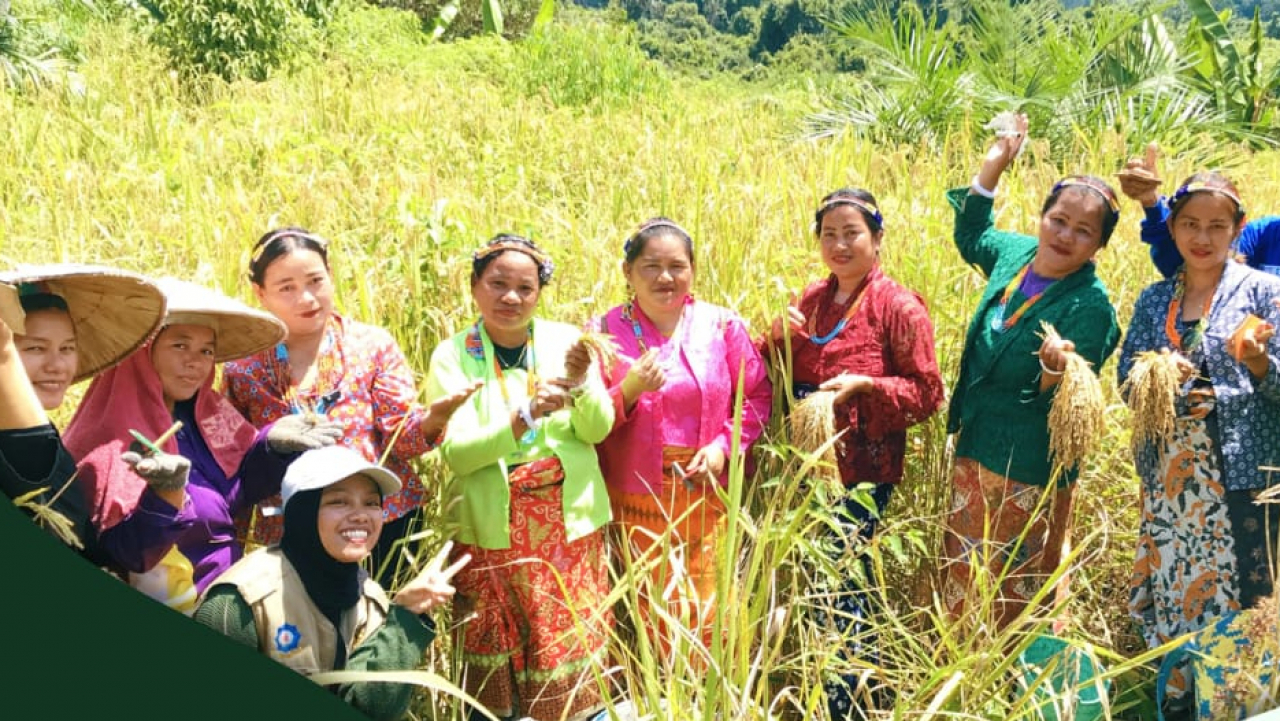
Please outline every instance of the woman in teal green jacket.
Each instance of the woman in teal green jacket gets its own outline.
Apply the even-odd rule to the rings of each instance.
[[[968,330],[957,382],[949,406],[948,432],[956,434],[951,509],[944,543],[947,562],[943,587],[944,600],[952,616],[959,616],[973,588],[974,565],[998,578],[1003,571],[995,622],[1002,627],[1017,617],[1059,563],[1068,532],[1076,468],[1053,468],[1049,456],[1048,413],[1069,352],[1080,354],[1097,372],[1117,346],[1120,334],[1115,311],[1095,268],[1094,256],[1106,244],[1120,217],[1116,194],[1105,182],[1091,176],[1071,176],[1055,184],[1043,205],[1037,237],[996,230],[992,219],[993,192],[1003,172],[1017,155],[1026,133],[1026,117],[1019,116],[1016,129],[995,141],[971,187],[949,191],[948,199],[956,213],[954,240],[963,257],[987,278],[987,285]],[[1042,321],[1054,326],[1061,338],[1043,337]]]
[[[499,717],[583,718],[604,706],[592,668],[603,661],[612,615],[605,602],[609,589],[606,543],[602,527],[611,520],[609,499],[593,446],[607,437],[614,420],[614,406],[577,327],[533,318],[542,287],[552,278],[552,261],[529,240],[515,235],[499,235],[473,255],[471,288],[481,316],[473,325],[441,343],[432,355],[427,393],[439,398],[483,381],[484,386],[453,414],[439,452],[456,479],[451,504],[457,526],[455,553],[469,553],[474,560],[455,578],[457,618],[471,617],[462,627],[464,688]]]

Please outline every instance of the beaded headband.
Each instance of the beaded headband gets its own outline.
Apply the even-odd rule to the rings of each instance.
[[[655,219],[644,223],[625,241],[623,247],[624,255],[629,255],[635,241],[640,234],[648,230],[661,227],[669,228],[686,238],[690,239],[690,243],[692,243],[691,236],[685,229],[673,221],[662,219]]]
[[[554,263],[549,256],[537,248],[528,240],[518,236],[504,235],[496,238],[472,254],[473,266],[485,258],[504,251],[514,251],[522,253],[533,259],[538,266],[539,280],[544,285],[551,280],[555,267]]]
[[[1083,176],[1070,176],[1061,180],[1053,186],[1050,194],[1056,193],[1062,189],[1069,186],[1082,187],[1090,190],[1102,197],[1113,215],[1118,216],[1120,212],[1120,207],[1117,199],[1110,188],[1094,179]]]
[[[848,195],[838,195],[829,198],[823,202],[818,212],[822,213],[833,207],[840,205],[849,205],[860,209],[871,215],[877,225],[883,228],[884,224],[883,216],[876,206],[864,200]]]
[[[1219,194],[1231,200],[1236,204],[1238,213],[1242,216],[1246,211],[1240,198],[1228,188],[1211,185],[1204,181],[1193,181],[1180,186],[1174,193],[1171,204],[1175,205],[1188,195],[1199,192],[1211,192]]]
[[[327,252],[328,240],[320,236],[301,231],[284,229],[270,234],[256,244],[250,259],[250,266],[256,265],[261,257],[274,241],[284,238],[291,237],[310,241],[316,244],[323,251]]]

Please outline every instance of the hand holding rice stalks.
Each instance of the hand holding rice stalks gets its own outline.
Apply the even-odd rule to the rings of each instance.
[[[1132,441],[1135,447],[1150,443],[1163,444],[1172,434],[1176,417],[1176,399],[1181,385],[1183,372],[1179,363],[1179,355],[1167,352],[1146,351],[1137,355],[1127,378],[1121,387],[1122,394],[1127,394],[1128,404],[1131,411]]]
[[[816,471],[815,475],[829,483],[841,485],[835,449],[836,438],[834,408],[835,391],[815,391],[795,405],[789,416],[791,442],[798,448],[808,454],[817,454],[816,463],[812,464]]]
[[[1064,469],[1074,468],[1094,451],[1103,432],[1105,400],[1099,379],[1093,371],[1089,362],[1075,352],[1067,352],[1065,368],[1053,399],[1048,417],[1050,457],[1054,464]],[[1042,338],[1048,341],[1061,342],[1061,337],[1049,322],[1042,322]]]
[[[606,372],[613,367],[617,360],[617,349],[611,336],[603,331],[583,332],[580,341],[587,346]]]

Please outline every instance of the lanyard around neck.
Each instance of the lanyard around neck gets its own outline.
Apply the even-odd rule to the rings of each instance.
[[[1019,288],[1030,269],[1032,263],[1028,263],[1014,277],[1004,290],[995,314],[991,322],[991,328],[997,332],[1002,332],[1013,327],[1018,321],[1035,303],[1039,301],[1047,290],[1056,280],[1051,281],[1049,285],[1036,294],[1026,297],[1021,305],[1014,310],[1013,314],[1006,317],[1007,304],[1014,291]]]
[[[1199,344],[1207,327],[1213,299],[1216,291],[1208,294],[1204,302],[1200,318],[1192,325],[1184,336],[1177,331],[1177,324],[1186,290],[1185,270],[1180,270],[1176,276],[1174,296],[1171,300],[1166,314],[1165,325],[1165,335],[1175,349],[1180,352],[1192,352]]]

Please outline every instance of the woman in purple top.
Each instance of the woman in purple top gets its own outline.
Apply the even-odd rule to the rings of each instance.
[[[283,326],[271,316],[190,284],[161,280],[170,308],[160,332],[151,342],[93,382],[66,432],[65,445],[81,462],[78,476],[89,504],[90,520],[101,544],[134,587],[176,609],[191,613],[200,591],[243,555],[235,533],[234,518],[257,501],[277,492],[286,466],[295,451],[332,443],[339,430],[300,416],[256,432],[212,386],[214,364],[274,344],[283,334]],[[131,430],[157,442],[158,452],[133,442]],[[174,436],[162,439],[175,420],[183,424]]]

